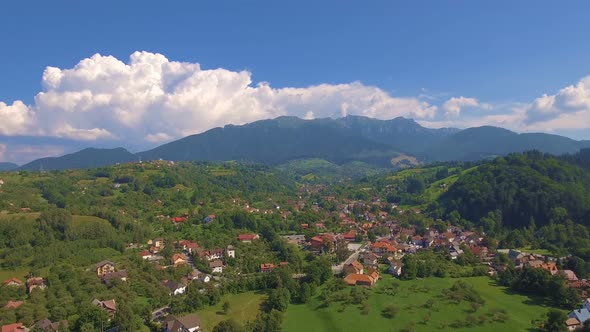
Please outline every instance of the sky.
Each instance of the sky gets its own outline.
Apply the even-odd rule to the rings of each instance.
[[[307,119],[353,115],[390,119],[401,115],[428,127],[468,127],[490,125],[503,127],[519,132],[546,132],[578,139],[590,139],[590,45],[588,41],[590,1],[501,0],[497,1],[448,0],[376,1],[169,1],[38,1],[21,0],[0,2],[0,161],[23,163],[44,156],[60,155],[85,147],[125,147],[135,152],[226,124],[242,124],[289,114]]]

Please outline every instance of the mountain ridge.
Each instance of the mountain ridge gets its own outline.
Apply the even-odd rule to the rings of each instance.
[[[227,125],[210,129],[202,133],[189,136],[134,154],[123,148],[107,149],[86,149],[60,157],[46,158],[35,160],[18,168],[24,170],[41,170],[96,167],[139,160],[208,161],[238,160],[276,165],[299,159],[318,158],[337,164],[358,161],[382,167],[392,167],[391,160],[401,155],[417,157],[422,162],[487,159],[515,152],[534,150],[554,154],[574,153],[583,148],[590,147],[590,141],[577,141],[563,136],[541,133],[517,133],[500,127],[486,126],[463,129],[451,128],[434,129],[423,127],[414,120],[401,117],[388,120],[382,120],[360,116],[308,120],[290,116],[283,116],[273,119],[266,119],[242,125]]]

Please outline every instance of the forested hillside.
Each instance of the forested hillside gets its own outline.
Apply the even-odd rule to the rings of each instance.
[[[449,190],[441,196],[441,202],[446,206],[447,212],[458,211],[463,218],[474,221],[479,220],[491,212],[498,210],[502,213],[503,226],[513,228],[529,226],[532,222],[538,226],[562,222],[566,219],[588,226],[590,225],[590,173],[587,167],[590,160],[590,150],[585,150],[572,156],[560,158],[536,152],[529,152],[522,154],[516,154],[494,160],[459,178]]]

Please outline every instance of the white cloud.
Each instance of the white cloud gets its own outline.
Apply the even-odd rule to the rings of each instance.
[[[20,101],[15,101],[12,105],[8,105],[0,101],[0,134],[5,135],[11,135],[23,133],[31,133],[34,122],[34,114],[25,104]]]
[[[199,64],[170,61],[163,55],[146,52],[134,52],[127,64],[111,56],[94,55],[81,61],[74,68],[64,69],[47,66],[42,77],[43,90],[35,96],[35,104],[28,106],[17,100],[11,107],[0,102],[0,116],[11,120],[0,123],[0,134],[12,135],[20,134],[56,136],[84,140],[111,139],[160,142],[196,133],[227,124],[241,124],[282,115],[292,115],[300,117],[335,117],[348,114],[362,115],[385,119],[402,116],[428,120],[435,116],[437,107],[417,98],[407,97],[394,97],[379,88],[356,82],[335,85],[325,84],[300,88],[274,88],[265,82],[253,86],[250,71],[235,72],[221,68],[208,70],[202,70]]]
[[[457,117],[461,115],[462,109],[469,107],[485,109],[489,110],[493,107],[489,104],[485,103],[480,103],[478,99],[459,96],[461,97],[453,97],[448,100],[442,105],[442,109],[445,111],[445,115],[452,117]]]

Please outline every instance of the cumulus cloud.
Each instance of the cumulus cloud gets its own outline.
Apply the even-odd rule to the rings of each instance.
[[[459,97],[453,97],[448,100],[441,106],[444,111],[446,116],[454,117],[458,117],[461,113],[462,109],[469,107],[485,109],[489,110],[493,107],[489,104],[485,103],[480,103],[478,99],[474,98],[469,98],[461,96]]]
[[[23,133],[31,133],[33,128],[34,116],[33,112],[23,103],[20,101],[15,101],[12,105],[8,105],[5,103],[0,101],[0,134],[5,135],[11,135]]]
[[[353,114],[385,119],[402,116],[424,119],[435,117],[437,107],[417,98],[407,97],[394,97],[379,88],[356,82],[335,85],[325,84],[307,87],[274,88],[265,82],[254,85],[249,71],[232,71],[221,68],[204,70],[199,64],[170,61],[164,55],[146,52],[134,52],[127,63],[114,57],[97,54],[81,61],[72,68],[64,69],[47,66],[42,77],[43,90],[36,95],[34,104],[28,106],[17,100],[10,106],[0,102],[0,116],[11,120],[0,124],[0,134],[12,135],[17,134],[57,136],[83,140],[142,140],[150,142],[160,142],[204,131],[211,128],[228,124],[241,124],[282,115],[292,115],[304,118],[329,117]]]
[[[578,129],[585,128],[590,128],[590,76],[587,76],[574,85],[571,85],[562,89],[557,93],[553,95],[544,95],[536,99],[527,110],[527,114],[525,124],[532,126],[538,126],[542,124],[549,126],[555,126],[559,128],[574,128]]]

